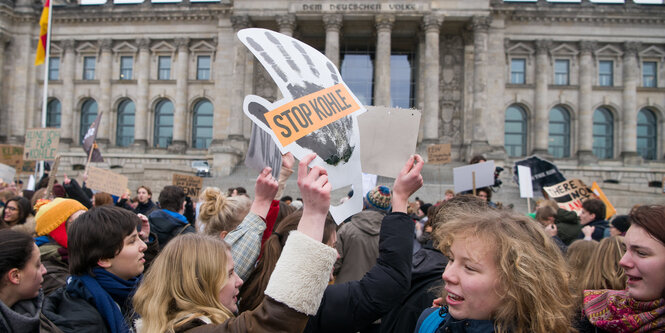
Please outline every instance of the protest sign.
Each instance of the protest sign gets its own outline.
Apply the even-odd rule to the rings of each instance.
[[[16,173],[15,168],[12,167],[8,165],[0,163],[0,182],[5,182],[9,183],[13,182]]]
[[[514,175],[514,180],[518,182],[517,166],[521,165],[529,167],[531,169],[532,185],[534,191],[538,191],[547,186],[551,186],[563,182],[565,178],[554,164],[537,156],[531,156],[529,158],[515,162]]]
[[[367,111],[358,117],[358,121],[360,137],[361,163],[363,172],[387,177],[396,178],[410,156],[415,153],[421,112],[417,110],[393,108],[381,106],[368,106]]]
[[[17,168],[22,165],[23,161],[23,147],[14,145],[0,145],[0,163],[13,167],[13,168]]]
[[[37,128],[35,129],[30,129],[26,130],[24,149],[24,160],[31,160],[35,161],[40,160],[54,160],[56,156],[60,137],[60,129],[56,128]]]
[[[523,198],[533,198],[533,189],[532,184],[531,169],[528,167],[519,165],[518,168],[520,195]]]
[[[256,126],[254,123],[252,126],[250,140],[245,160],[245,165],[260,173],[266,165],[272,168],[272,175],[275,179],[279,179],[279,174],[281,167],[282,158],[281,153],[277,145],[273,141],[270,135]]]
[[[362,193],[363,197],[376,186],[378,177],[374,174],[371,174],[363,173],[363,184]]]
[[[598,199],[602,200],[605,204],[606,208],[606,214],[605,218],[607,221],[608,219],[616,214],[616,210],[604,193],[600,188],[598,184],[594,181],[591,188],[592,191]]]
[[[56,177],[59,166],[61,156],[57,154],[54,162],[51,168],[50,174],[55,176],[48,178],[48,183],[47,188],[44,194],[44,199],[48,199],[54,197],[52,194],[53,192],[53,187],[55,183]]]
[[[571,180],[567,180],[552,186],[543,187],[545,191],[551,199],[555,200],[560,207],[566,210],[580,212],[581,210],[583,201],[594,197],[593,193],[580,179],[573,179]]]
[[[109,170],[90,166],[88,170],[88,174],[86,184],[87,187],[94,190],[108,193],[120,197],[124,193],[128,186],[128,179],[124,176],[113,172]]]
[[[454,185],[454,189],[455,193],[490,186],[494,184],[494,174],[495,168],[493,160],[459,167],[453,169]]]
[[[340,72],[329,59],[312,47],[289,36],[265,29],[252,28],[240,30],[237,34],[238,38],[260,62],[276,83],[283,98],[273,102],[254,95],[246,96],[243,103],[243,110],[253,123],[270,135],[282,154],[290,152],[300,161],[311,153],[316,153],[317,157],[309,166],[322,166],[327,172],[329,182],[334,190],[351,185],[357,189],[362,188],[362,172],[360,156],[360,138],[357,116],[365,111],[364,107],[342,79]],[[353,197],[338,206],[330,206],[330,213],[338,224],[349,216],[362,210],[362,197],[360,191],[354,191]]]
[[[183,189],[186,195],[192,198],[197,198],[202,187],[203,180],[201,177],[193,176],[178,174],[173,174],[172,179],[172,184],[179,187]]]
[[[437,144],[435,145],[431,145],[427,147],[427,150],[428,164],[448,164],[451,160],[451,144]]]

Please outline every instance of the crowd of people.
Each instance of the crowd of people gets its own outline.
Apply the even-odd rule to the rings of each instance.
[[[524,215],[491,200],[492,189],[485,188],[465,195],[449,191],[429,204],[414,195],[423,184],[423,159],[417,155],[411,156],[391,186],[376,186],[363,196],[363,210],[337,225],[329,213],[332,189],[325,168],[308,166],[317,155],[312,154],[300,161],[297,169],[298,199],[284,195],[285,183],[295,170],[295,159],[287,153],[276,179],[267,166],[257,177],[252,199],[242,187],[202,189],[199,198],[189,198],[179,186],[165,186],[154,199],[150,187],[142,186],[119,197],[92,191],[67,176],[47,190],[49,175],[40,181],[35,192],[21,189],[21,184],[9,184],[0,191],[2,210],[0,226],[0,332],[380,332],[665,332],[665,205],[642,205],[607,221],[605,203],[596,199],[584,200],[580,214],[560,208],[554,200],[539,200],[534,211]]]

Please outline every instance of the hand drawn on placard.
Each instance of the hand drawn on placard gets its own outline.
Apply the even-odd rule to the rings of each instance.
[[[252,28],[239,31],[237,36],[261,62],[278,86],[283,98],[273,103],[255,95],[250,95],[245,98],[242,109],[248,117],[263,130],[270,133],[282,153],[292,152],[296,158],[301,159],[311,152],[315,152],[318,156],[312,165],[322,165],[329,173],[329,179],[334,189],[352,184],[359,190],[362,186],[362,177],[359,154],[359,132],[356,116],[366,110],[342,80],[339,71],[325,56],[315,49],[293,38],[265,29]],[[349,199],[349,205],[330,208],[338,224],[342,215],[362,208],[362,197]]]

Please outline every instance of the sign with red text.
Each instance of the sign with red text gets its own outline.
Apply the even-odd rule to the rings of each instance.
[[[591,198],[595,198],[593,191],[586,186],[580,179],[572,179],[571,180],[567,180],[552,186],[548,186],[543,188],[551,199],[556,201],[561,208],[571,211],[580,212],[582,208],[582,202]]]

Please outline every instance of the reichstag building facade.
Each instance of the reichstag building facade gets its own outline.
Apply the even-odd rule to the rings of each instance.
[[[86,163],[80,145],[84,132],[100,111],[104,113],[97,140],[108,164],[150,168],[166,161],[175,170],[195,159],[208,159],[217,175],[228,175],[244,158],[252,123],[242,113],[243,97],[251,93],[273,100],[280,97],[273,80],[234,35],[238,30],[249,27],[267,28],[298,38],[326,54],[338,66],[345,81],[365,105],[385,105],[422,110],[419,151],[434,143],[451,143],[453,160],[465,161],[478,152],[505,163],[536,153],[584,176],[598,172],[601,178],[622,178],[610,172],[647,173],[646,180],[626,180],[639,184],[661,179],[665,169],[665,7],[662,0],[570,0],[566,1],[440,0],[436,1],[156,0],[73,0],[54,4],[48,79],[47,127],[61,127],[61,151],[71,165]],[[0,142],[21,144],[26,128],[40,127],[44,66],[33,66],[42,4],[33,0],[1,0],[0,5],[0,61],[2,89],[0,95]]]

